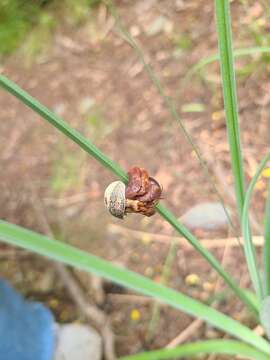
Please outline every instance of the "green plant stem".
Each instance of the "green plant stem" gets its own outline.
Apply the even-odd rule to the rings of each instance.
[[[229,0],[215,0],[218,37],[223,89],[224,102],[228,135],[231,157],[232,168],[234,176],[236,197],[239,216],[241,219],[242,217],[245,198],[244,183],[244,176],[242,155],[240,139],[240,133],[238,117],[238,112],[235,75],[233,59],[230,9]],[[256,263],[256,256],[250,237],[250,231],[247,231],[245,238],[245,242],[244,246],[246,259],[252,282],[257,295],[261,300],[262,294],[262,290]]]
[[[188,229],[182,225],[174,215],[163,206],[159,203],[156,208],[158,212],[162,215],[165,220],[172,225],[175,230],[180,234],[185,237],[200,254],[204,253],[205,258],[218,273],[224,280],[234,291],[238,296],[245,304],[249,303],[250,308],[250,300],[246,294],[241,288],[241,294],[239,294],[239,288],[232,279],[228,273],[224,271],[220,264],[214,256],[208,251],[204,251],[205,249],[192,233]],[[256,308],[256,312],[258,315],[258,308]],[[254,304],[252,304],[253,309],[254,311]]]
[[[52,112],[46,107],[33,97],[23,90],[16,84],[3,75],[0,74],[0,86],[1,86],[10,93],[12,94],[29,107],[33,110],[68,137],[76,143],[84,150],[90,155],[96,159],[100,163],[107,168],[113,172],[123,181],[126,183],[128,180],[127,174],[115,163],[111,160],[98,149],[93,143],[88,140],[77,131],[71,127],[63,120],[58,116]]]
[[[121,357],[117,360],[153,360],[178,359],[183,357],[188,358],[195,356],[200,356],[206,354],[221,354],[235,356],[242,356],[249,359],[262,360],[269,360],[269,356],[260,352],[253,348],[245,344],[238,342],[230,340],[225,340],[211,340],[192,343],[184,344],[175,348],[171,349],[163,349],[154,351],[146,352],[128,356]]]
[[[0,239],[11,245],[15,245],[55,260],[84,271],[96,274],[131,289],[160,300],[162,302],[193,316],[198,317],[210,323],[214,326],[224,331],[253,346],[259,350],[270,355],[270,344],[264,339],[254,333],[249,329],[243,325],[216,310],[174,290],[166,287],[140,275],[112,264],[110,262],[89,254],[70,245],[47,237],[4,221],[0,220]]]
[[[268,191],[267,196],[265,213],[264,222],[264,238],[263,257],[264,274],[265,290],[265,295],[268,296],[270,295],[270,180],[268,183]]]
[[[193,75],[200,70],[205,67],[205,66],[217,61],[220,61],[220,54],[213,54],[202,59],[194,65],[191,68],[188,72],[185,77],[185,81],[189,79]],[[233,51],[233,57],[235,58],[247,56],[251,56],[257,54],[270,53],[270,47],[266,47],[260,46],[262,47],[254,47],[235,49]]]
[[[88,140],[83,137],[80,133],[72,128],[61,118],[52,112],[30,95],[6,77],[0,74],[0,85],[9,92],[15,96],[50,123],[68,137],[76,143],[89,154],[92,156],[103,165],[109,169],[122,180],[126,183],[128,179],[127,174],[116,164],[105,155]],[[235,282],[232,278],[222,267],[215,257],[205,248],[201,244],[197,238],[189,232],[187,228],[179,222],[177,218],[168,210],[159,203],[156,208],[160,215],[168,222],[172,225],[177,232],[185,237],[193,246],[210,264],[219,274],[242,301],[252,310],[258,315],[258,309],[254,307],[254,303],[249,298],[246,294]]]
[[[217,28],[219,46],[220,62],[222,78],[224,102],[226,117],[228,136],[230,147],[232,168],[234,176],[236,197],[239,216],[241,219],[244,202],[244,177],[242,156],[240,140],[240,134],[238,118],[238,112],[235,75],[233,57],[231,25],[229,0],[215,0]]]
[[[257,169],[255,174],[250,183],[247,190],[243,209],[242,224],[242,231],[244,239],[244,246],[248,262],[251,275],[256,288],[259,295],[259,299],[263,299],[263,290],[259,273],[259,271],[255,256],[255,250],[254,245],[252,241],[252,236],[249,224],[248,213],[249,208],[252,194],[257,181],[267,163],[270,159],[270,151],[263,159],[260,163]]]

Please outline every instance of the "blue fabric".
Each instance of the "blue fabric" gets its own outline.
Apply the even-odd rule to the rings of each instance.
[[[51,360],[53,355],[54,343],[54,320],[51,312],[40,303],[27,301],[20,295],[4,280],[0,280],[0,360]]]

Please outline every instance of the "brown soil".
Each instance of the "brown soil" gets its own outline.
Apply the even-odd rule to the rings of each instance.
[[[162,99],[148,77],[134,51],[110,26],[112,20],[101,5],[86,24],[77,29],[59,28],[48,51],[30,67],[26,67],[18,54],[2,64],[4,73],[93,141],[97,146],[125,169],[135,165],[147,168],[150,174],[156,177],[164,187],[164,202],[178,217],[196,203],[218,199],[177,122],[172,119]],[[31,190],[35,189],[45,205],[47,217],[56,237],[159,281],[169,246],[158,242],[149,242],[146,234],[140,241],[127,234],[112,233],[109,224],[115,224],[149,233],[173,234],[170,228],[158,215],[148,219],[138,216],[130,216],[123,222],[113,219],[104,211],[103,194],[105,186],[115,178],[91,158],[85,157],[80,149],[7,93],[1,91],[0,104],[0,135],[1,151],[0,198],[1,218],[41,232],[40,217],[33,208]],[[227,190],[231,188],[232,182],[218,66],[213,63],[186,83],[182,81],[190,67],[203,57],[217,51],[212,1],[165,1],[137,1],[118,1],[118,10],[127,28],[133,33],[164,87],[166,94],[173,97],[184,123],[209,164],[210,171],[216,176],[217,164],[222,165],[222,176]],[[191,323],[191,318],[168,307],[161,307],[161,315],[152,341],[146,339],[153,303],[127,296],[128,290],[106,283],[104,287],[106,296],[101,306],[111,317],[117,342],[117,354],[121,355],[165,346]],[[241,128],[247,179],[254,173],[254,168],[269,148],[270,66],[268,62],[253,58],[257,65],[249,75],[239,76],[238,89]],[[72,321],[81,317],[60,283],[55,284],[55,274],[50,263],[35,256],[17,253],[6,255],[6,247],[2,246],[1,276],[7,278],[28,297],[44,301],[53,309],[59,321]],[[179,248],[173,264],[170,286],[203,301],[211,298],[216,276],[204,260],[194,252]],[[248,24],[244,32],[241,20],[250,17],[250,10],[233,1],[235,48],[255,43]],[[225,267],[245,286],[249,286],[242,252],[233,248],[225,256]],[[218,308],[245,323],[252,321],[229,291],[220,292]],[[256,190],[254,208],[261,219],[266,189],[266,179],[262,179]],[[219,337],[225,335],[205,324],[190,337],[189,341],[205,338]],[[155,35],[148,35],[152,24],[161,15],[165,17],[168,25]],[[200,238],[225,237],[233,231],[225,229],[211,234],[198,229],[196,233]],[[88,277],[76,272],[89,295],[89,302],[96,300]],[[204,107],[202,112],[183,112],[183,106],[190,103],[201,103]],[[189,286],[184,279],[191,273],[199,274],[200,282],[197,286]],[[217,186],[229,207],[234,205],[217,177]],[[251,58],[242,58],[237,61],[238,70],[247,65]],[[139,320],[132,319],[133,309],[139,310]],[[224,256],[222,249],[214,252],[220,260]],[[181,44],[176,58],[176,41]],[[71,179],[69,186],[65,186],[65,178]],[[107,25],[108,31],[105,37],[103,30]]]

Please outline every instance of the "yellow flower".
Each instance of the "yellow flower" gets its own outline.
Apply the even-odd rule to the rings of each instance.
[[[263,177],[270,178],[270,168],[267,168],[263,170],[262,175]]]
[[[132,321],[137,321],[141,318],[141,314],[140,314],[139,310],[135,309],[133,309],[130,314],[130,317]]]
[[[199,284],[200,283],[200,279],[197,274],[191,274],[187,275],[185,279],[185,283],[190,286],[195,286]]]

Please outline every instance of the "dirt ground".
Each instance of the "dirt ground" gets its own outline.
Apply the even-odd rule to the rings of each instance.
[[[77,28],[59,26],[49,48],[29,66],[18,53],[3,62],[1,71],[61,116],[125,169],[135,165],[147,168],[163,186],[163,202],[179,217],[195,204],[206,201],[219,201],[217,196],[177,122],[172,117],[131,46],[121,37],[113,19],[101,4],[84,25]],[[0,142],[1,146],[0,201],[0,218],[44,233],[42,218],[46,217],[55,237],[159,281],[169,247],[169,240],[163,242],[151,239],[151,233],[169,235],[174,234],[168,225],[157,215],[151,218],[130,215],[123,221],[113,219],[103,208],[103,189],[115,177],[36,115],[8,94],[1,90],[0,103]],[[184,124],[206,160],[217,187],[233,215],[235,206],[231,196],[233,185],[222,100],[218,63],[209,65],[185,81],[188,70],[203,57],[218,52],[212,1],[181,1],[171,0],[117,1],[117,7],[122,21],[143,49],[146,60],[154,69],[164,88],[165,93],[173,98]],[[153,302],[143,297],[139,298],[127,290],[109,283],[102,283],[102,291],[94,285],[99,281],[73,270],[88,297],[89,302],[95,303],[110,316],[115,336],[117,354],[122,355],[165,346],[186,329],[193,319],[168,307],[163,307],[153,335],[149,335],[149,325],[152,315]],[[246,176],[249,181],[258,163],[269,149],[270,71],[269,56],[254,56],[237,59],[239,109]],[[36,256],[1,245],[1,276],[7,278],[27,297],[47,302],[60,322],[85,321],[58,278],[51,263]],[[233,295],[220,282],[215,296],[216,275],[197,253],[178,246],[168,285],[200,300],[210,302],[215,300],[219,309],[252,326],[253,321]],[[232,1],[234,48],[255,46],[254,23],[261,21],[260,35],[269,32],[269,18],[261,5],[243,6],[240,1]],[[216,256],[224,261],[224,265],[244,287],[249,285],[242,253],[237,247],[212,249]],[[262,218],[267,181],[264,177],[256,186],[253,208],[259,222]],[[187,341],[205,338],[223,337],[224,334],[208,325],[203,324],[188,336]],[[201,238],[222,238],[236,234],[228,228],[213,232],[196,229],[195,233]],[[186,277],[191,274],[199,275],[196,284],[191,286]],[[37,209],[36,201],[43,203],[42,215]],[[232,217],[238,229],[236,217]],[[136,234],[129,229],[141,232]]]

